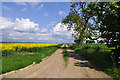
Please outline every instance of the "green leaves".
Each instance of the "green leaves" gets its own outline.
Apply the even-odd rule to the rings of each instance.
[[[91,4],[84,2],[80,2],[78,3],[73,3],[71,4],[71,8],[69,13],[62,21],[62,23],[69,25],[68,26],[69,31],[71,29],[75,30],[74,31],[74,33],[72,34],[75,38],[76,39],[75,42],[81,44],[82,47],[83,39],[84,38],[89,38],[87,37],[93,35],[90,33],[94,31],[91,31],[96,29],[96,27],[93,27],[91,26],[95,26],[91,24],[93,23],[89,24],[89,21],[92,17],[93,21],[95,21],[94,14],[93,16],[94,12],[92,9],[93,9],[95,4],[94,5],[90,5],[94,3],[91,3]]]
[[[97,5],[93,5],[96,6],[100,7],[98,9],[94,9],[94,12],[96,12],[98,16],[97,17],[98,20],[96,21],[100,24],[100,28],[99,28],[101,33],[101,37],[104,38],[106,43],[107,43],[108,47],[114,47],[115,49],[111,51],[114,52],[114,60],[116,61],[116,65],[118,61],[118,57],[120,56],[119,52],[120,50],[120,23],[119,25],[120,21],[120,2],[106,2],[104,3],[98,3]],[[100,11],[102,12],[99,12]]]

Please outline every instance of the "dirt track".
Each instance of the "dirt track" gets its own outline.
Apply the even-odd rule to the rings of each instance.
[[[88,61],[74,53],[74,51],[69,48],[68,48],[67,52],[68,50],[69,55],[69,59],[68,63],[65,63],[63,57],[62,53],[63,49],[61,48],[59,49],[53,54],[46,59],[44,60],[39,64],[37,64],[35,65],[22,70],[16,71],[18,72],[13,72],[6,74],[5,74],[1,77],[6,78],[112,78],[103,72],[96,69],[94,69],[94,68]]]

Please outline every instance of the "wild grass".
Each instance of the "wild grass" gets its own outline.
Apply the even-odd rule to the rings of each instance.
[[[65,44],[64,46],[63,55],[65,63],[66,62],[68,62],[68,57],[67,48]]]
[[[83,44],[83,49],[81,49],[77,46],[71,45],[69,43],[69,46],[73,49],[74,49],[75,52],[86,59],[93,62],[93,65],[98,68],[99,68],[105,72],[113,77],[117,80],[120,80],[120,66],[114,66],[113,63],[110,53],[111,49],[109,48],[104,44]]]

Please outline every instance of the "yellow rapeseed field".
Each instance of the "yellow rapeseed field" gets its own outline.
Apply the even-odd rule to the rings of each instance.
[[[43,47],[54,46],[59,44],[61,43],[1,43],[0,46],[2,47],[2,51],[7,50],[12,50],[13,51],[17,48],[18,49],[22,49],[23,47],[28,49],[31,48],[39,48]]]
[[[55,46],[61,43],[0,43],[0,48],[1,50],[0,51],[2,51],[2,56],[5,56],[10,55],[15,53],[13,52],[36,52],[40,51],[40,49],[44,47]]]

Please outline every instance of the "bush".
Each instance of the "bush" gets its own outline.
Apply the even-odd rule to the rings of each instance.
[[[99,46],[94,48],[95,50],[95,52],[99,52],[101,48]]]
[[[83,49],[89,49],[91,47],[87,46],[84,46]]]
[[[14,52],[13,50],[6,50],[2,51],[2,56],[12,55]]]
[[[101,44],[105,43],[105,41],[101,40],[97,43],[101,43]]]
[[[91,43],[95,43],[95,41],[93,40],[86,40],[86,43],[93,44]]]

